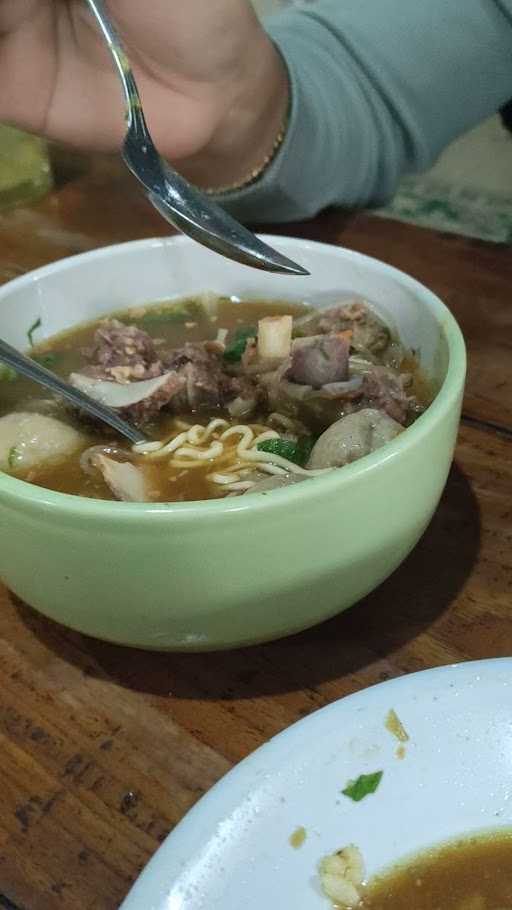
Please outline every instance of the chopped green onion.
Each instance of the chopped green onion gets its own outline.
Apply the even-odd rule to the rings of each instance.
[[[304,467],[309,459],[314,442],[313,437],[304,437],[297,441],[281,438],[277,438],[265,440],[257,444],[258,450],[282,457],[300,466]]]
[[[233,363],[239,362],[244,354],[249,338],[257,338],[257,329],[253,327],[238,327],[235,332],[233,339],[227,346],[224,352],[223,356],[226,361]]]
[[[16,371],[6,364],[0,363],[0,381],[10,382],[14,382],[19,377]]]
[[[36,330],[41,327],[42,323],[39,316],[27,331],[27,336],[30,346],[32,347],[34,342],[33,340],[33,336]]]
[[[342,793],[354,801],[358,802],[368,795],[373,794],[377,789],[381,781],[383,775],[383,771],[378,771],[373,773],[360,775],[356,780],[349,781]]]

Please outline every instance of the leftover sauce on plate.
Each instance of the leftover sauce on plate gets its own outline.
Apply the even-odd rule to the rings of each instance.
[[[331,900],[335,906],[344,909],[357,907],[361,910],[512,910],[512,830],[506,830],[462,839],[441,845],[418,855],[363,883],[364,873],[361,856],[357,848],[349,847],[322,860],[319,871],[323,891]]]

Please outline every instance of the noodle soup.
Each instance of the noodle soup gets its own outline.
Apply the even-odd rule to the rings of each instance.
[[[410,425],[428,404],[432,396],[417,370],[415,360],[368,304],[359,299],[336,301],[322,311],[284,302],[241,302],[209,295],[199,299],[135,308],[62,334],[31,350],[31,357],[142,428],[149,442],[131,447],[108,428],[95,424],[57,400],[43,397],[40,388],[0,366],[0,469],[28,481],[54,490],[92,498],[148,502],[199,500],[269,491],[338,469],[387,443]]]

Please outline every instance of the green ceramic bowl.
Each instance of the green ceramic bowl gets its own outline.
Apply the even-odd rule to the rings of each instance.
[[[382,582],[399,565],[420,538],[436,507],[453,457],[465,377],[465,350],[460,330],[446,306],[420,283],[384,264],[345,249],[286,238],[266,239],[312,272],[310,278],[278,277],[232,264],[182,237],[125,244],[64,260],[18,279],[0,288],[0,336],[20,348],[26,347],[26,328],[41,318],[40,339],[70,326],[123,307],[207,290],[244,297],[286,298],[320,303],[351,291],[364,295],[395,323],[405,344],[417,351],[423,368],[440,387],[435,401],[410,429],[378,452],[338,471],[273,493],[217,501],[156,505],[102,502],[51,492],[0,473],[0,576],[19,597],[55,621],[95,637],[122,644],[162,650],[221,649],[278,638],[317,623],[349,607]]]

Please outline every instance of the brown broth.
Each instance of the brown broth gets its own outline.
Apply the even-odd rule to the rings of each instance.
[[[221,298],[212,317],[196,300],[164,303],[133,308],[109,314],[109,318],[117,318],[147,331],[152,337],[160,339],[169,347],[178,347],[185,343],[215,338],[219,328],[225,328],[232,334],[239,325],[253,326],[264,316],[285,314],[302,315],[305,310],[304,305],[285,302],[251,301],[239,302]],[[113,494],[100,476],[86,476],[80,466],[80,455],[88,446],[114,443],[124,448],[128,447],[108,428],[94,431],[76,423],[77,428],[86,433],[86,444],[71,457],[60,463],[42,466],[23,478],[37,485],[60,492],[104,500],[114,500]],[[32,349],[31,355],[38,358],[53,372],[66,379],[71,372],[78,371],[87,363],[83,351],[91,346],[96,329],[102,320],[100,319],[56,335]],[[174,475],[162,465],[155,478],[158,494],[155,498],[162,503],[216,498],[219,494],[206,477],[212,468],[207,464],[193,470],[183,470]],[[28,406],[47,397],[41,387],[19,376],[15,382],[1,382],[0,387],[0,416]],[[173,434],[175,417],[162,414],[159,420],[144,430],[149,436],[159,440]],[[185,418],[190,423],[207,423],[211,415],[196,414]],[[43,362],[49,356],[51,362]]]
[[[85,351],[92,346],[94,333],[103,319],[113,317],[144,330],[168,349],[180,347],[186,342],[196,342],[215,339],[219,328],[228,329],[228,341],[239,326],[255,326],[263,316],[289,314],[296,317],[308,311],[302,303],[251,301],[236,301],[226,298],[214,298],[211,307],[196,299],[160,303],[123,310],[59,334],[32,349],[31,354],[56,374],[67,379],[72,372],[79,372],[87,363]],[[93,445],[113,445],[127,450],[127,444],[108,428],[94,427],[83,422],[79,424],[71,411],[54,414],[77,426],[84,436],[84,443],[79,451],[57,464],[42,465],[28,473],[18,475],[34,484],[60,492],[104,500],[115,499],[112,493],[97,471],[90,477],[80,467],[80,455]],[[210,499],[225,495],[226,491],[207,478],[213,467],[207,462],[199,467],[180,469],[163,461],[146,465],[151,486],[151,500],[161,502],[172,502]],[[39,403],[50,397],[35,384],[19,376],[14,382],[0,382],[0,417],[14,410],[41,410]],[[157,420],[143,428],[147,437],[163,441],[177,435],[179,418],[162,411]],[[413,374],[413,390],[423,404],[428,404],[432,396],[418,370],[415,358],[410,356],[403,359],[400,369]],[[228,416],[220,411],[214,415],[203,413],[183,415],[188,424],[207,424],[213,416]],[[314,413],[308,413],[306,423],[312,435],[322,432],[326,423],[316,425]],[[340,416],[337,404],[332,404],[332,421]],[[266,414],[262,413],[254,416],[255,422],[264,423]]]
[[[512,831],[508,831],[467,839],[452,843],[420,855],[407,863],[371,880],[364,893],[360,907],[366,910],[512,910]]]

